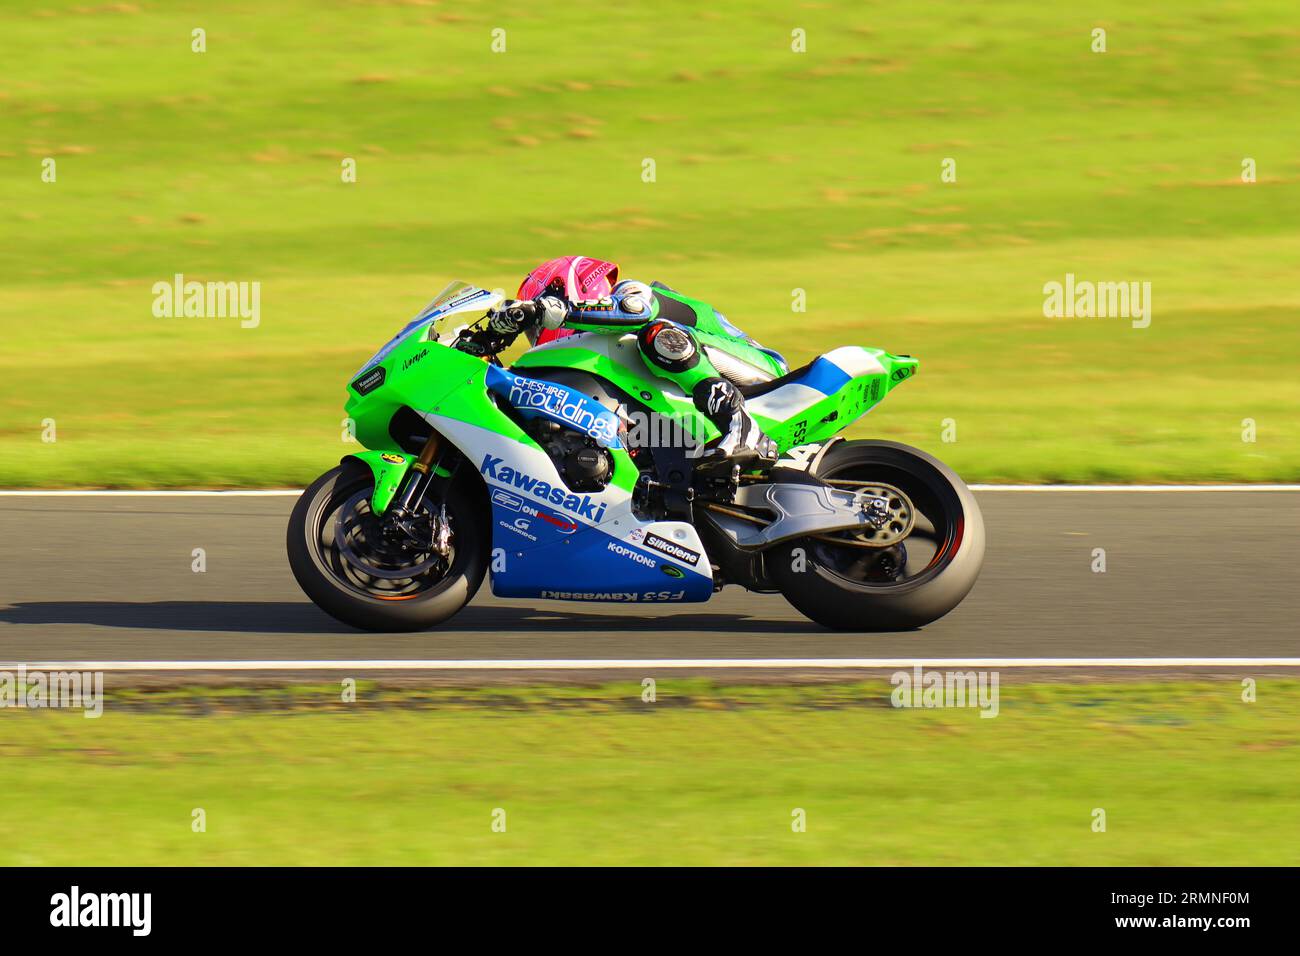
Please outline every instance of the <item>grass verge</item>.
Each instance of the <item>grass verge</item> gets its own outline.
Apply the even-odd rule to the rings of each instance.
[[[706,300],[798,365],[839,344],[871,345],[921,357],[921,374],[849,434],[901,440],[939,454],[970,481],[1300,480],[1300,295],[1300,99],[1294,93],[1300,19],[1294,0],[1099,2],[1083,14],[1028,0],[975,7],[932,0],[879,6],[637,0],[597,18],[579,5],[541,12],[494,0],[455,5],[294,0],[87,5],[71,0],[0,9],[7,67],[0,81],[0,486],[304,486],[355,446],[342,444],[343,390],[350,373],[453,277],[513,291],[529,266],[574,251],[619,260],[626,276],[660,280]],[[1071,273],[1084,282],[1151,282],[1151,321],[1044,318],[1043,287]],[[180,274],[197,281],[261,283],[257,327],[233,318],[155,318],[153,285]],[[611,33],[636,39],[611,62]],[[1107,30],[1107,52],[1093,52],[1093,30]],[[206,29],[206,52],[191,51],[194,29]]]
[[[519,864],[828,864],[1295,865],[1300,844],[1300,682],[1263,682],[1256,703],[1243,703],[1237,682],[1002,686],[998,717],[983,719],[975,709],[893,709],[885,682],[784,687],[726,687],[699,680],[663,680],[652,703],[643,702],[641,684],[482,690],[384,690],[362,685],[357,703],[341,704],[337,686],[268,693],[249,689],[119,693],[110,697],[99,720],[66,711],[0,711],[0,753],[18,773],[0,793],[0,864]],[[792,832],[792,813],[805,811],[807,832]],[[191,831],[195,808],[206,813],[206,832]],[[1106,811],[1106,832],[1091,829],[1096,808]],[[497,808],[505,810],[506,832],[490,828]]]

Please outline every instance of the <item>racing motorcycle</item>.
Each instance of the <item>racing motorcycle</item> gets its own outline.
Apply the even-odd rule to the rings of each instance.
[[[374,355],[349,382],[346,409],[360,447],[304,490],[291,515],[286,541],[292,573],[308,596],[335,619],[365,630],[408,632],[441,624],[470,602],[487,574],[494,594],[502,597],[649,604],[702,603],[727,584],[781,595],[806,616],[828,628],[855,631],[912,629],[950,612],[974,586],[985,547],[981,513],[971,492],[951,469],[922,451],[892,441],[843,439],[837,435],[917,372],[918,359],[865,347],[839,347],[792,371],[735,329],[712,306],[655,283],[652,315],[689,325],[718,371],[739,387],[749,411],[781,450],[777,463],[760,467],[707,465],[699,450],[719,433],[682,390],[648,370],[633,334],[576,333],[533,347],[510,366],[467,345],[502,295],[454,281]]]

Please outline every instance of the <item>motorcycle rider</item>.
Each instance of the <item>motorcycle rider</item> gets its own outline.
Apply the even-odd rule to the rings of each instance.
[[[516,300],[508,300],[489,315],[490,340],[478,342],[483,351],[501,351],[523,331],[535,346],[578,331],[619,334],[634,332],[645,364],[655,374],[675,383],[691,396],[696,407],[722,434],[705,446],[702,456],[706,468],[728,463],[747,467],[778,459],[777,444],[765,434],[747,410],[740,390],[716,370],[688,326],[663,318],[650,319],[654,294],[650,286],[635,280],[618,281],[618,264],[582,256],[568,256],[547,261],[529,273],[520,285]],[[739,336],[748,337],[727,323]]]

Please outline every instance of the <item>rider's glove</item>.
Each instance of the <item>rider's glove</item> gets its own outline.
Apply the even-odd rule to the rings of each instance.
[[[489,326],[495,331],[503,335],[512,336],[536,324],[548,329],[558,328],[564,321],[567,316],[567,307],[561,299],[549,296],[531,300],[508,300],[489,315]]]
[[[537,310],[532,300],[507,300],[488,314],[488,324],[492,331],[504,336],[514,336],[527,327],[535,320]]]

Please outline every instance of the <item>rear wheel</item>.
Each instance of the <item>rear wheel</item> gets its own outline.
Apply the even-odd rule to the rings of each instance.
[[[408,525],[415,535],[388,526],[369,508],[374,481],[368,468],[353,461],[329,471],[306,489],[293,510],[286,533],[289,564],[302,590],[323,610],[340,621],[361,629],[380,631],[409,631],[430,628],[448,619],[472,599],[485,575],[490,552],[477,488],[468,479],[455,480],[447,487],[445,506],[449,543],[444,556],[435,545],[434,536],[442,517],[441,507],[426,500]]]
[[[809,618],[831,629],[858,631],[902,630],[924,626],[951,611],[973,587],[982,563],[985,543],[982,516],[972,493],[950,468],[926,453],[899,443],[880,441],[841,442],[830,449],[819,464],[815,476],[845,490],[860,491],[882,501],[880,530],[839,532],[790,540],[766,552],[766,568],[789,602]]]

